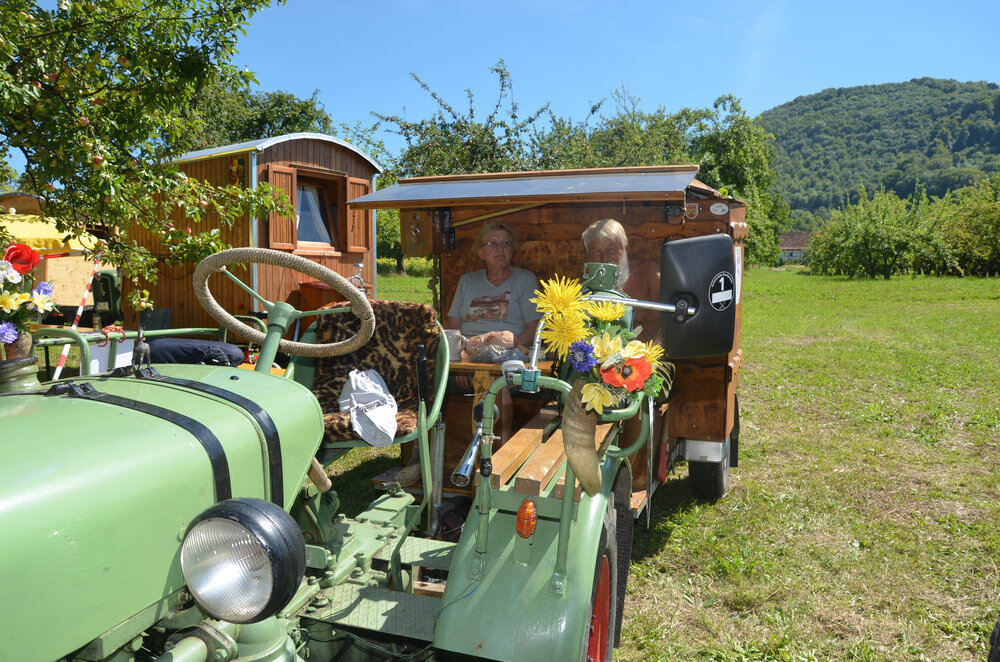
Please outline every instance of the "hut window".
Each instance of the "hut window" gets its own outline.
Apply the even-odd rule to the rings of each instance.
[[[332,245],[330,229],[331,225],[329,216],[330,206],[326,199],[324,187],[314,184],[302,183],[297,186],[297,238],[299,242],[312,242]]]

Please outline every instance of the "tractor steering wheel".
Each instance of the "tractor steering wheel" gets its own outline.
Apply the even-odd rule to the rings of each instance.
[[[350,303],[351,311],[362,323],[358,332],[349,338],[337,342],[316,344],[281,339],[277,349],[286,353],[310,357],[336,356],[352,352],[364,345],[372,336],[375,322],[371,305],[362,292],[348,282],[345,278],[326,267],[302,257],[270,249],[256,248],[234,248],[220,251],[203,259],[197,266],[192,277],[195,296],[206,312],[229,331],[263,346],[267,335],[239,321],[222,307],[211,294],[208,287],[208,279],[211,274],[219,272],[227,276],[240,288],[263,305],[271,319],[278,307],[286,321],[285,328],[269,330],[270,333],[287,331],[287,323],[303,317],[342,312],[344,309],[324,309],[301,312],[282,302],[271,302],[263,298],[225,268],[234,264],[258,263],[289,268],[310,276],[330,286]]]

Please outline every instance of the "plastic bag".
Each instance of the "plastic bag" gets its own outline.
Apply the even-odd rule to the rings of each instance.
[[[350,412],[352,428],[359,438],[374,446],[386,446],[391,444],[395,436],[397,428],[396,414],[397,404],[380,375],[373,368],[365,371],[352,370],[346,380],[339,399],[340,412]]]

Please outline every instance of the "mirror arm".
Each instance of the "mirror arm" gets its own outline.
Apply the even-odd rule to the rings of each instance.
[[[639,308],[663,312],[674,313],[678,307],[672,304],[653,302],[635,299],[610,296],[606,295],[586,295],[583,299],[601,302],[606,301],[618,303],[634,308]],[[694,316],[696,312],[695,307],[687,307],[689,317]]]

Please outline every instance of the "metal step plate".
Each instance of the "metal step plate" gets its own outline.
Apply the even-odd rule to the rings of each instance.
[[[456,543],[435,540],[424,538],[408,537],[404,542],[400,551],[401,559],[401,564],[446,570],[450,569],[452,556]],[[395,544],[389,544],[383,547],[373,558],[389,562]]]
[[[434,633],[434,617],[441,606],[441,598],[406,593],[380,588],[365,587],[352,583],[344,583],[328,591],[323,591],[322,595],[330,598],[330,603],[304,615],[337,626],[371,630],[416,640],[432,641]]]

